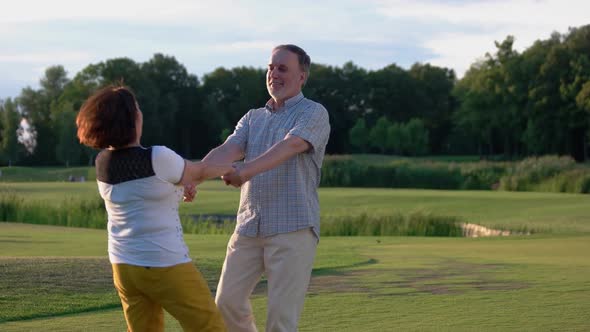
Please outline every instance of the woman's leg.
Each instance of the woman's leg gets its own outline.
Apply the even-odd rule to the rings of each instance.
[[[159,282],[149,292],[151,296],[161,304],[163,308],[179,321],[184,331],[199,331],[208,332],[227,331],[220,313],[215,305],[211,292],[205,280],[192,262],[165,268],[154,268],[159,274]]]
[[[143,292],[141,290],[145,285],[145,277],[151,272],[147,268],[123,264],[112,264],[114,285],[117,290],[122,303],[124,313],[129,332],[135,332],[152,331],[157,332],[164,331],[164,317],[162,307]]]

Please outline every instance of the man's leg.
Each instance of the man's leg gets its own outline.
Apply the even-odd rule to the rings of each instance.
[[[263,239],[241,236],[236,233],[232,235],[229,241],[225,260],[216,294],[215,301],[225,321],[227,327],[230,332],[253,331],[257,331],[255,324],[249,297],[260,278],[264,270],[263,259]]]
[[[268,280],[268,308],[266,332],[297,332],[298,321],[304,304],[305,296],[309,283],[317,246],[317,239],[310,228],[294,232],[281,234],[268,238],[264,251],[265,272]]]

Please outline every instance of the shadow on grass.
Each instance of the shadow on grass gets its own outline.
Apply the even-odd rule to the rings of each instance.
[[[55,313],[34,314],[28,315],[21,315],[17,317],[9,318],[6,319],[0,318],[0,324],[3,323],[22,321],[38,319],[49,318],[61,317],[65,316],[78,314],[89,313],[93,312],[113,309],[122,308],[120,302],[116,303],[98,306],[92,307],[62,311]]]
[[[69,315],[121,308],[120,300],[113,285],[111,265],[106,257],[0,257],[0,323]],[[208,282],[210,287],[217,284],[222,263],[218,260],[199,260],[197,267]]]
[[[369,260],[352,264],[332,267],[318,268],[312,270],[311,280],[310,285],[310,292],[309,294],[313,296],[315,294],[314,289],[317,288],[315,284],[317,280],[322,280],[326,278],[336,279],[349,273],[351,269],[369,266],[379,262],[375,259],[369,259]],[[254,295],[261,295],[266,294],[267,290],[267,281],[264,277],[256,286],[253,292]]]
[[[378,263],[378,260],[371,258],[369,260],[348,265],[339,266],[333,267],[329,267],[313,269],[312,276],[316,276],[337,275],[342,275],[346,271],[350,269],[372,265]]]

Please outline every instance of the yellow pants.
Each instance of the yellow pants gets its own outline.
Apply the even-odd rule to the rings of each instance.
[[[164,309],[179,321],[184,331],[226,331],[222,318],[215,304],[206,282],[193,263],[191,262],[168,267],[143,267],[125,264],[112,264],[114,284],[122,303],[125,317],[128,327],[128,331],[134,332],[155,331],[164,331]]]

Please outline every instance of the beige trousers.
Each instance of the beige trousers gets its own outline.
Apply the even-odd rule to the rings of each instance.
[[[257,331],[249,298],[254,288],[264,272],[268,282],[268,306],[266,332],[286,332],[297,331],[297,325],[303,307],[305,296],[309,282],[317,245],[317,239],[310,228],[303,230],[266,237],[249,237],[233,234],[228,243],[227,252],[218,287],[215,301],[222,314],[229,332]]]

